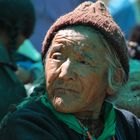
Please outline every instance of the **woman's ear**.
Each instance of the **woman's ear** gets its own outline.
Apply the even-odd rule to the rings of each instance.
[[[116,94],[115,93],[119,90],[117,89],[121,86],[119,85],[122,85],[123,77],[123,73],[121,69],[118,69],[114,71],[111,76],[111,85],[109,84],[107,88],[107,92],[106,90],[108,96],[112,96]]]
[[[122,84],[123,78],[123,73],[121,69],[116,69],[118,70],[115,70],[113,77],[114,83],[115,81],[117,85],[120,84]]]

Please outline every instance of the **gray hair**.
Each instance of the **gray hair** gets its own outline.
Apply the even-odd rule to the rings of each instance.
[[[127,77],[125,72],[117,55],[114,49],[113,50],[110,43],[105,40],[102,34],[98,32],[100,39],[104,45],[104,46],[107,50],[106,54],[106,58],[109,63],[108,76],[108,81],[109,85],[113,92],[116,92],[120,90],[120,88],[126,83],[123,81],[126,81],[126,77]],[[121,81],[119,82],[117,82],[115,81],[113,76],[114,74],[117,70],[120,70],[122,73]]]

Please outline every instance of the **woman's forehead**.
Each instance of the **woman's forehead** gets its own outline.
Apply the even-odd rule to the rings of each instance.
[[[90,27],[84,26],[75,26],[71,27],[68,27],[57,32],[57,33],[54,38],[52,42],[63,43],[75,43],[73,44],[78,45],[82,47],[82,46],[91,45],[96,46],[94,47],[104,46],[103,42],[101,41],[103,37],[102,36],[99,32],[94,29]]]
[[[99,33],[95,31],[90,28],[88,28],[76,26],[77,27],[72,27],[61,30],[56,34],[53,40],[49,50],[55,52],[56,52],[56,50],[60,52],[68,52],[69,56],[71,51],[73,55],[75,54],[79,55],[83,55],[89,58],[89,56],[91,60],[97,58],[98,58],[103,55],[104,56],[105,56],[106,50],[103,43],[100,38]]]

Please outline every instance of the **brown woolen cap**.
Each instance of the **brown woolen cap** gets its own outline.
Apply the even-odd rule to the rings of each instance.
[[[129,66],[128,59],[127,46],[125,40],[125,39],[121,30],[118,26],[113,20],[107,9],[102,1],[98,1],[94,3],[89,1],[81,4],[74,10],[71,12],[59,18],[50,28],[47,33],[43,42],[42,51],[42,58],[43,62],[49,47],[50,47],[51,42],[56,33],[57,32],[62,29],[68,26],[79,25],[84,25],[89,26],[99,31],[104,37],[115,51],[118,56],[119,59],[126,74],[126,78],[124,82],[127,81],[129,73]]]

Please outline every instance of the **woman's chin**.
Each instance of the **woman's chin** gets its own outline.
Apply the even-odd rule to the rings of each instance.
[[[52,103],[55,109],[59,112],[64,112],[64,108],[63,110],[64,106],[64,103],[62,98],[60,97],[55,97],[52,101]]]
[[[60,97],[55,97],[52,101],[52,102],[54,106],[58,106],[58,107],[63,105],[63,99]]]
[[[52,103],[54,107],[56,110],[56,111],[66,113],[72,113],[72,110],[71,105],[69,105],[65,102],[64,101],[61,97],[56,97],[56,98],[52,100]]]

